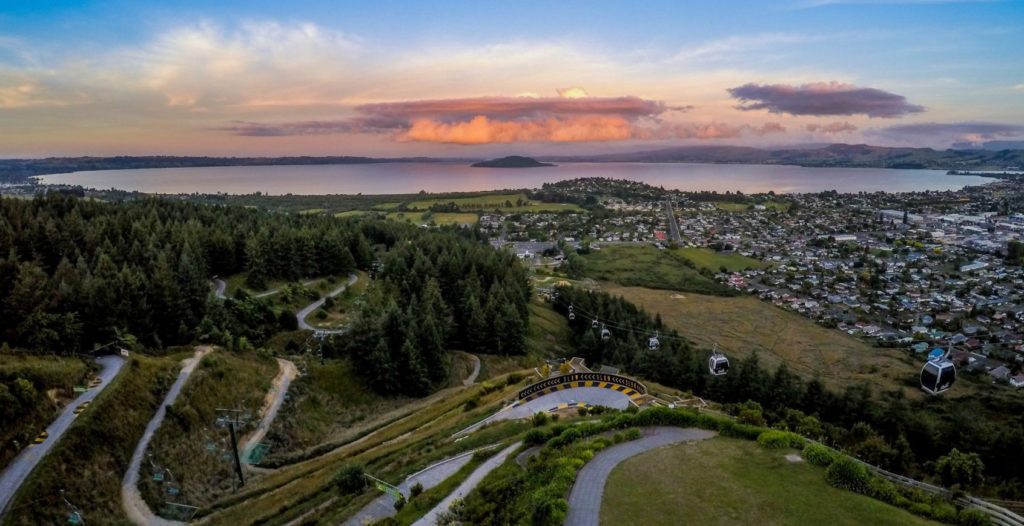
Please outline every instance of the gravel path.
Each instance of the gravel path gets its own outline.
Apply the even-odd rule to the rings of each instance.
[[[281,406],[288,391],[291,381],[298,376],[298,371],[294,363],[288,360],[277,358],[279,372],[272,381],[272,386],[268,393],[261,413],[262,417],[256,429],[243,440],[242,451],[242,459],[248,458],[249,449],[256,445],[265,438]]]
[[[521,446],[522,442],[517,442],[491,457],[482,464],[450,494],[422,517],[413,524],[413,526],[434,526],[440,514],[447,511],[453,502],[457,499],[462,499],[468,494],[492,471],[502,464],[509,455]]]
[[[653,449],[682,442],[702,440],[710,438],[716,434],[710,431],[691,428],[663,427],[645,428],[646,436],[637,440],[622,443],[608,448],[600,452],[580,470],[568,500],[569,510],[565,526],[595,526],[599,524],[600,508],[606,482],[612,470],[624,460]]]
[[[472,359],[474,363],[474,368],[470,375],[463,381],[463,385],[467,386],[471,385],[476,382],[480,372],[481,366],[481,361],[478,356],[473,354],[468,354]]]
[[[344,331],[338,330],[318,329],[310,325],[306,322],[306,318],[317,309],[323,305],[327,297],[334,297],[341,293],[348,287],[354,284],[359,280],[357,274],[350,274],[349,279],[343,284],[336,289],[330,292],[325,296],[312,303],[297,313],[298,328],[304,330],[311,330],[320,334],[336,334]]]
[[[100,386],[89,389],[67,404],[59,416],[45,429],[49,434],[48,438],[40,444],[27,446],[16,456],[0,474],[0,517],[20,486],[28,477],[42,459],[52,448],[73,423],[76,416],[74,410],[85,402],[94,400],[114,379],[125,363],[125,359],[120,356],[109,355],[96,358],[96,362],[102,367],[98,375],[102,382]]]
[[[207,353],[211,352],[212,348],[204,346],[197,349],[193,357],[182,361],[183,365],[178,377],[168,392],[164,400],[147,426],[142,437],[136,447],[127,470],[122,481],[122,506],[132,523],[141,526],[151,525],[164,526],[177,526],[185,523],[166,520],[155,515],[142,497],[138,489],[139,474],[149,443],[165,417],[167,406],[172,405],[180,393],[184,385],[196,366]]]

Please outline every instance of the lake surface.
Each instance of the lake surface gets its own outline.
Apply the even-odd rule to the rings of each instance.
[[[276,166],[206,167],[91,171],[42,176],[42,181],[51,184],[74,184],[97,189],[113,188],[151,193],[214,193],[247,194],[259,191],[271,195],[358,194],[406,194],[420,192],[459,192],[540,187],[543,183],[583,177],[603,177],[634,180],[669,189],[723,191],[800,193],[834,190],[838,192],[948,190],[989,183],[995,179],[975,176],[953,176],[939,170],[910,170],[855,168],[809,168],[779,165],[659,163],[565,163],[555,167],[523,169],[476,168],[460,163],[382,163],[378,164]]]

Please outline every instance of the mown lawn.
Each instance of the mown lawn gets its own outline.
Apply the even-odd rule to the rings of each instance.
[[[886,390],[903,389],[908,396],[917,397],[920,392],[915,382],[920,368],[899,350],[875,348],[851,336],[819,325],[795,313],[789,312],[751,296],[723,297],[605,284],[603,289],[612,294],[619,295],[653,313],[659,313],[668,326],[703,347],[711,347],[716,342],[728,356],[745,357],[757,351],[762,364],[772,369],[785,362],[791,371],[807,379],[818,378],[832,387],[842,387],[863,381]]]
[[[680,248],[672,250],[672,252],[691,261],[696,265],[710,270],[717,273],[723,267],[729,272],[735,272],[750,269],[758,269],[767,266],[762,262],[756,259],[733,253],[722,253],[706,248]]]
[[[678,255],[669,250],[660,250],[650,245],[606,245],[584,256],[585,262],[584,272],[586,276],[597,280],[614,282],[622,285],[726,295],[733,294],[729,289],[685,264]]]
[[[654,450],[626,460],[612,472],[605,490],[600,516],[602,525],[640,524],[651,526],[686,524],[719,525],[848,525],[852,526],[923,525],[938,524],[876,500],[829,486],[824,479],[824,470],[804,462],[791,462],[784,456],[795,451],[768,450],[751,441],[718,437],[709,440]]]

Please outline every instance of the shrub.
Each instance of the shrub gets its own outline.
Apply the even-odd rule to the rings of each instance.
[[[868,472],[865,466],[848,457],[841,456],[830,465],[826,472],[826,479],[829,484],[840,489],[845,489],[859,493],[866,493],[871,476]]]
[[[545,425],[548,421],[548,414],[541,412],[539,412],[534,414],[532,418],[532,422],[535,427],[539,427]]]
[[[618,444],[624,441],[625,439],[625,435],[621,432],[617,432],[612,436],[612,440],[614,444]]]
[[[394,508],[399,511],[404,507],[406,503],[406,499],[404,498],[398,498],[394,503]]]
[[[549,434],[545,430],[539,429],[532,429],[526,433],[523,440],[526,445],[534,446],[542,444],[550,438]]]
[[[758,436],[757,441],[760,445],[766,448],[771,449],[802,448],[804,445],[804,439],[792,432],[775,430],[769,430],[763,432]]]
[[[930,517],[938,521],[950,524],[956,524],[958,520],[957,508],[948,502],[936,502],[932,507],[932,512]]]
[[[579,407],[577,410],[579,416],[586,416],[588,415],[588,411],[587,407]]]
[[[891,504],[895,504],[900,496],[898,491],[894,484],[887,480],[880,477],[872,477],[868,484],[868,495],[878,500]]]
[[[636,428],[630,428],[625,431],[624,435],[626,440],[636,440],[642,438],[642,433],[640,429]]]
[[[805,460],[813,465],[824,467],[828,467],[834,462],[836,455],[833,451],[824,445],[812,442],[807,444],[803,450],[802,455]]]
[[[417,483],[410,488],[410,494],[412,498],[419,496],[423,492],[424,488],[421,483]]]
[[[957,523],[963,526],[989,526],[991,522],[988,516],[980,510],[975,508],[965,508],[959,511],[957,519]]]
[[[357,464],[354,464],[343,467],[335,476],[333,482],[336,487],[343,493],[355,493],[362,489],[365,485],[365,480],[363,476],[364,466]]]

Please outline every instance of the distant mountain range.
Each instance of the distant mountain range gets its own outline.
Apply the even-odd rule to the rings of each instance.
[[[577,156],[544,157],[540,159],[561,162],[680,162],[703,163],[771,164],[781,164],[814,167],[851,167],[960,170],[1014,170],[1024,168],[1024,150],[945,150],[939,151],[928,148],[902,148],[861,145],[834,144],[818,148],[768,149],[736,146],[688,146],[624,153]]]
[[[814,167],[852,167],[918,169],[1015,171],[1024,169],[1024,149],[959,149],[935,150],[928,148],[902,148],[862,145],[832,144],[819,147],[796,147],[770,149],[736,146],[687,146],[623,153],[566,156],[547,156],[536,159],[518,156],[479,162],[475,166],[525,167],[546,165],[541,161],[558,162],[612,162],[778,164]],[[480,159],[465,159],[417,157],[379,158],[353,156],[297,157],[227,157],[119,156],[115,157],[80,157],[0,160],[0,183],[22,183],[34,176],[78,171],[153,168],[282,165],[315,165],[425,162],[472,162]]]

